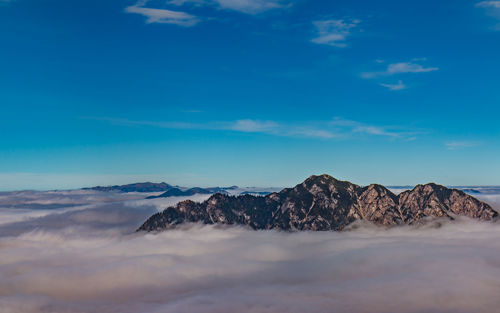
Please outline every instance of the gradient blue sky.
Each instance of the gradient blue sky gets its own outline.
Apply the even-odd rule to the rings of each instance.
[[[431,181],[451,185],[480,184],[500,184],[500,1],[451,0],[447,1],[344,1],[214,0],[126,1],[0,0],[0,189],[65,188],[149,180],[185,185],[228,185],[283,186],[296,184],[313,173],[326,173],[361,184],[376,182],[393,185],[422,183]]]

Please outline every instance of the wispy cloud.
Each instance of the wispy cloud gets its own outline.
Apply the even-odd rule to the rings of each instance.
[[[187,12],[194,7],[214,7],[217,9],[230,10],[248,14],[255,15],[273,9],[281,9],[290,7],[291,3],[285,0],[173,0],[160,2],[147,0],[139,0],[136,4],[126,7],[124,12],[139,14],[146,17],[146,23],[157,23],[172,24],[186,27],[190,27],[199,23],[200,21],[214,19],[211,17],[202,17],[191,14]],[[160,8],[154,8],[151,6],[160,6]]]
[[[381,83],[380,85],[387,88],[392,91],[394,91],[403,90],[407,88],[407,87],[400,79],[397,84],[391,84]]]
[[[300,125],[281,123],[273,121],[267,121],[248,119],[243,119],[232,121],[213,121],[200,123],[169,121],[155,121],[133,120],[117,118],[97,117],[82,117],[85,119],[90,119],[103,121],[122,126],[148,126],[169,129],[188,129],[213,130],[232,131],[246,133],[259,133],[277,136],[292,137],[300,137],[331,138],[336,137],[339,135],[324,129],[320,129],[312,123],[311,125]]]
[[[490,8],[493,8],[500,9],[500,1],[483,1],[478,3],[477,2],[476,7]]]
[[[414,59],[408,62],[390,63],[384,71],[368,72],[363,72],[361,75],[362,77],[367,79],[386,76],[390,76],[399,74],[414,73],[423,73],[432,72],[440,69],[437,67],[426,67],[420,64],[416,63],[420,60],[426,60],[424,59]]]
[[[290,5],[280,0],[213,0],[223,9],[225,9],[237,11],[249,14],[256,14],[273,9],[287,8]]]
[[[329,20],[314,21],[313,24],[316,29],[316,37],[310,41],[317,44],[323,44],[342,48],[347,46],[346,40],[351,34],[352,30],[362,21],[357,20],[331,19]]]
[[[125,12],[130,13],[134,13],[142,15],[146,17],[146,23],[158,23],[173,24],[181,26],[188,27],[196,25],[200,20],[199,18],[193,15],[183,12],[164,9],[148,8],[144,7],[148,1],[140,1],[133,5],[125,8]]]
[[[205,0],[170,0],[165,2],[168,4],[179,6],[181,6],[187,4],[193,4],[199,6],[208,4],[211,1]]]
[[[410,131],[401,129],[397,127],[386,127],[366,124],[357,121],[335,118],[333,120],[304,122],[298,123],[286,123],[268,120],[241,119],[233,121],[214,121],[199,123],[168,121],[156,121],[134,120],[115,118],[89,117],[84,118],[89,119],[102,121],[121,126],[145,126],[169,129],[217,130],[220,131],[229,131],[245,133],[257,133],[275,136],[290,137],[299,137],[324,139],[339,138],[346,138],[361,134],[368,135],[395,138],[407,140],[414,139],[416,135],[424,133],[417,131]]]
[[[204,110],[192,109],[188,109],[184,110],[180,110],[180,112],[185,113],[202,113],[203,111]]]
[[[398,63],[390,64],[387,69],[386,73],[390,75],[392,75],[402,73],[422,73],[434,71],[436,71],[439,69],[436,67],[425,67],[419,64],[414,63],[410,62],[404,62],[402,63]]]
[[[214,6],[219,9],[230,10],[252,15],[261,13],[269,10],[276,9],[281,9],[289,7],[291,5],[289,1],[279,0],[172,0],[167,2],[169,4],[179,6],[190,4],[198,6]]]
[[[138,120],[133,120],[121,118],[97,117],[80,117],[83,119],[96,120],[101,121],[108,122],[115,125],[126,126],[148,126],[161,128],[180,129],[193,129],[200,128],[204,125],[203,129],[207,129],[210,124],[200,124],[185,122],[156,121]]]
[[[393,138],[397,138],[409,140],[414,139],[416,135],[424,133],[420,131],[410,131],[401,129],[397,127],[383,126],[379,126],[371,125],[363,123],[356,121],[339,118],[335,118],[335,119],[329,123],[334,126],[342,127],[343,131],[347,131],[353,133],[364,134],[368,135],[383,136]]]
[[[245,120],[239,120],[233,123],[231,129],[236,131],[247,132],[261,132],[265,133],[273,131],[280,126],[276,122],[270,121],[259,121],[247,119]]]
[[[480,8],[491,9],[500,9],[500,1],[482,1],[478,3],[477,2],[476,7]]]
[[[456,150],[468,148],[476,147],[480,145],[480,143],[479,142],[471,141],[449,141],[451,142],[446,142],[445,145],[448,150]]]
[[[483,1],[476,4],[476,7],[485,9],[487,15],[488,15],[500,20],[500,1]],[[497,24],[494,29],[498,31],[500,31],[500,24]]]

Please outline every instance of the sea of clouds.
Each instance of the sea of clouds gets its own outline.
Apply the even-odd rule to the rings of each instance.
[[[482,223],[465,219],[452,223],[436,223],[421,227],[402,227],[387,229],[361,224],[344,232],[311,232],[291,233],[275,231],[252,231],[239,227],[192,225],[160,233],[135,233],[136,229],[151,215],[186,198],[144,199],[149,194],[133,193],[110,193],[77,190],[42,192],[29,191],[0,193],[0,313],[164,312],[186,313],[209,312],[433,312],[496,312],[500,304],[500,223]],[[500,209],[500,195],[489,193],[479,197]],[[200,202],[208,195],[194,195],[193,199]]]

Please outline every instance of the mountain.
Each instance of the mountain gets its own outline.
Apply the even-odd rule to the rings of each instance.
[[[159,195],[155,196],[150,196],[145,199],[151,199],[168,197],[177,196],[190,196],[196,194],[209,194],[214,193],[214,191],[197,187],[193,188],[191,188],[186,190],[182,190],[179,188],[173,188]],[[225,191],[221,190],[220,191],[216,191],[218,192]]]
[[[155,196],[150,196],[145,199],[163,198],[167,197],[180,196],[190,196],[196,194],[208,194],[217,193],[228,194],[228,190],[233,190],[239,188],[236,186],[232,186],[230,187],[215,187],[203,188],[197,187],[186,189],[184,190],[176,187],[169,190],[159,195]]]
[[[450,189],[435,184],[419,185],[412,190],[403,192],[397,196],[383,186],[375,184],[363,187],[344,181],[338,180],[328,175],[310,177],[299,185],[263,197],[250,195],[232,196],[221,194],[215,194],[201,204],[187,200],[152,216],[140,227],[137,231],[156,231],[170,229],[180,224],[191,222],[199,222],[207,224],[229,224],[244,225],[254,229],[276,229],[292,231],[301,230],[312,230],[316,231],[341,230],[356,220],[365,220],[380,225],[390,226],[404,224],[414,224],[422,222],[426,218],[441,217],[452,219],[456,216],[465,216],[481,220],[494,220],[499,214],[488,205],[457,189]]]
[[[266,196],[272,193],[273,192],[267,191],[244,191],[239,195],[251,195],[262,196]]]
[[[404,192],[399,195],[399,209],[404,217],[410,220],[417,220],[427,216],[431,216],[453,218],[453,215],[462,215],[481,220],[490,220],[499,215],[487,204],[482,202],[471,196],[466,194],[462,191],[455,189],[451,189],[435,184],[428,184],[426,185],[418,185],[413,190]]]
[[[223,187],[214,187],[204,188],[196,187],[185,190],[178,186],[173,186],[164,182],[160,183],[142,182],[144,183],[136,183],[124,185],[102,186],[98,186],[86,188],[82,188],[85,190],[91,190],[107,192],[165,192],[159,196],[147,197],[150,198],[164,197],[177,196],[187,196],[192,195],[196,193],[206,194],[215,193],[227,193],[227,190],[233,190],[238,188],[237,186]]]
[[[116,192],[160,192],[169,190],[175,187],[164,182],[160,183],[142,182],[144,183],[136,183],[124,185],[104,186],[100,186],[85,188],[82,189],[87,190],[91,190],[107,192],[113,191]]]

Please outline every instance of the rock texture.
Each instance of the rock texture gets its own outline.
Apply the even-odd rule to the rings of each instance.
[[[143,231],[157,231],[173,228],[177,225],[190,222],[199,222],[207,224],[232,224],[245,225],[253,229],[276,229],[293,231],[302,230],[324,231],[329,230],[341,230],[356,220],[365,220],[380,225],[392,226],[402,224],[413,224],[422,222],[425,218],[440,217],[452,219],[456,216],[465,216],[481,220],[494,220],[499,214],[488,205],[459,190],[446,188],[435,184],[419,185],[410,191],[406,191],[397,196],[383,186],[374,184],[366,187],[361,187],[346,181],[340,181],[328,175],[310,177],[301,184],[263,197],[249,195],[233,196],[222,194],[215,194],[203,203],[184,201],[150,217],[138,230]]]
[[[433,183],[425,185],[418,185],[413,190],[404,192],[399,195],[399,209],[405,221],[411,221],[420,219],[427,216],[444,217],[452,218],[453,215],[461,215],[482,220],[490,220],[499,215],[489,205],[474,198],[457,189],[450,189]]]

